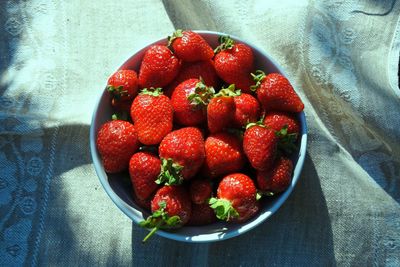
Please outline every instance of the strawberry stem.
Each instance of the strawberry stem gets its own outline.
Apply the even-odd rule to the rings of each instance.
[[[232,49],[235,42],[234,41],[230,36],[219,36],[218,40],[220,44],[220,45],[215,48],[214,50],[214,54],[216,54],[220,52],[228,49]]]
[[[253,79],[256,83],[255,85],[250,86],[251,91],[253,91],[253,92],[257,90],[266,76],[266,74],[261,70],[256,70],[254,74],[252,72],[251,75]]]

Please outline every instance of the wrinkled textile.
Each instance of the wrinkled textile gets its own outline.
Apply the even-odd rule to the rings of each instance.
[[[0,266],[219,266],[400,266],[400,92],[397,78],[400,43],[399,13],[400,1],[339,1],[299,0],[266,1],[146,0],[94,1],[2,0],[0,7]],[[194,244],[180,243],[155,236],[145,246],[140,243],[147,232],[134,224],[113,204],[100,185],[92,164],[89,149],[89,127],[94,106],[110,74],[137,49],[153,40],[171,34],[176,28],[212,30],[228,33],[250,41],[269,53],[280,63],[305,103],[309,134],[306,160],[300,180],[287,202],[266,222],[243,235],[226,241],[209,244]]]

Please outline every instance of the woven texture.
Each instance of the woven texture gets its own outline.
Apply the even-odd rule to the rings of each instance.
[[[150,0],[90,1],[0,0],[0,189],[0,266],[248,266],[400,266],[400,93],[397,76],[400,44],[399,1],[320,1],[302,0],[262,1]],[[177,28],[211,30],[229,33],[254,43],[272,55],[282,66],[304,101],[309,131],[309,140],[306,159],[301,177],[293,193],[277,213],[260,226],[239,237],[212,244],[191,244],[175,242],[156,236],[145,246],[140,243],[147,232],[131,222],[109,199],[99,183],[91,161],[88,138],[91,116],[97,98],[103,90],[108,77],[131,53],[152,40],[169,35]]]

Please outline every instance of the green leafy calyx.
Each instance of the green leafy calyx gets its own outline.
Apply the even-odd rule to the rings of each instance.
[[[108,85],[106,88],[106,89],[110,94],[112,97],[118,100],[122,97],[124,96],[128,96],[128,91],[123,89],[123,87],[122,85],[117,87],[111,86],[113,85]]]
[[[197,83],[194,92],[188,95],[187,99],[194,105],[199,105],[206,106],[214,95],[215,91],[213,87],[207,87],[202,78],[203,77],[199,77],[200,82]]]
[[[157,97],[163,94],[162,88],[158,88],[150,87],[151,88],[146,88],[142,89],[140,93],[138,94],[145,95],[149,95]]]
[[[166,159],[162,159],[161,171],[156,181],[154,181],[158,184],[173,185],[178,185],[182,183],[183,181],[183,177],[181,172],[183,168],[183,166],[182,166],[177,163],[176,163],[171,159]]]
[[[166,46],[170,47],[171,47],[171,46],[173,42],[176,38],[179,38],[183,36],[183,31],[182,29],[178,29],[171,35],[173,36],[168,36],[168,45]]]
[[[224,199],[210,198],[209,203],[210,207],[215,210],[214,211],[218,219],[226,221],[230,221],[232,218],[236,218],[239,217],[239,213],[234,209],[231,202],[227,200]]]
[[[231,84],[226,88],[222,88],[218,93],[214,95],[214,97],[218,97],[223,96],[232,97],[239,96],[241,94],[241,90],[240,89],[236,89],[235,84]]]
[[[220,53],[218,52],[222,51],[229,49],[232,49],[235,42],[234,41],[230,36],[219,36],[218,40],[220,44],[220,45],[215,48],[214,51],[215,54]]]

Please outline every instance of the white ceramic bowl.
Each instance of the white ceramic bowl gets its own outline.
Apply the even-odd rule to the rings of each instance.
[[[302,112],[298,114],[298,118],[301,124],[300,143],[299,151],[293,155],[294,169],[293,178],[289,187],[285,192],[270,199],[264,199],[262,205],[260,212],[250,220],[242,224],[231,224],[223,222],[219,222],[204,226],[185,226],[179,229],[172,231],[166,231],[160,230],[156,232],[159,235],[174,240],[188,242],[210,242],[223,240],[237,236],[255,227],[263,222],[278,210],[291,193],[300,176],[306,153],[307,129],[305,114]],[[121,177],[121,174],[107,174],[104,170],[102,162],[96,147],[96,139],[97,133],[102,124],[111,118],[112,110],[110,104],[110,95],[105,89],[101,94],[95,107],[92,119],[90,131],[90,148],[94,166],[100,181],[105,190],[117,207],[136,223],[140,222],[149,216],[149,213],[135,204],[131,194],[131,186],[129,182],[129,177]],[[260,69],[267,73],[272,72],[277,72],[282,74],[287,77],[277,62],[268,55],[265,51],[246,41],[230,35],[236,41],[246,44],[252,48],[254,53],[256,69]],[[133,53],[133,55],[121,65],[119,69],[130,69],[139,70],[141,60],[145,52],[149,46],[162,43],[166,45],[166,38],[163,38]],[[207,31],[197,31],[214,49],[218,44],[218,37],[221,35],[228,35],[223,33]]]

